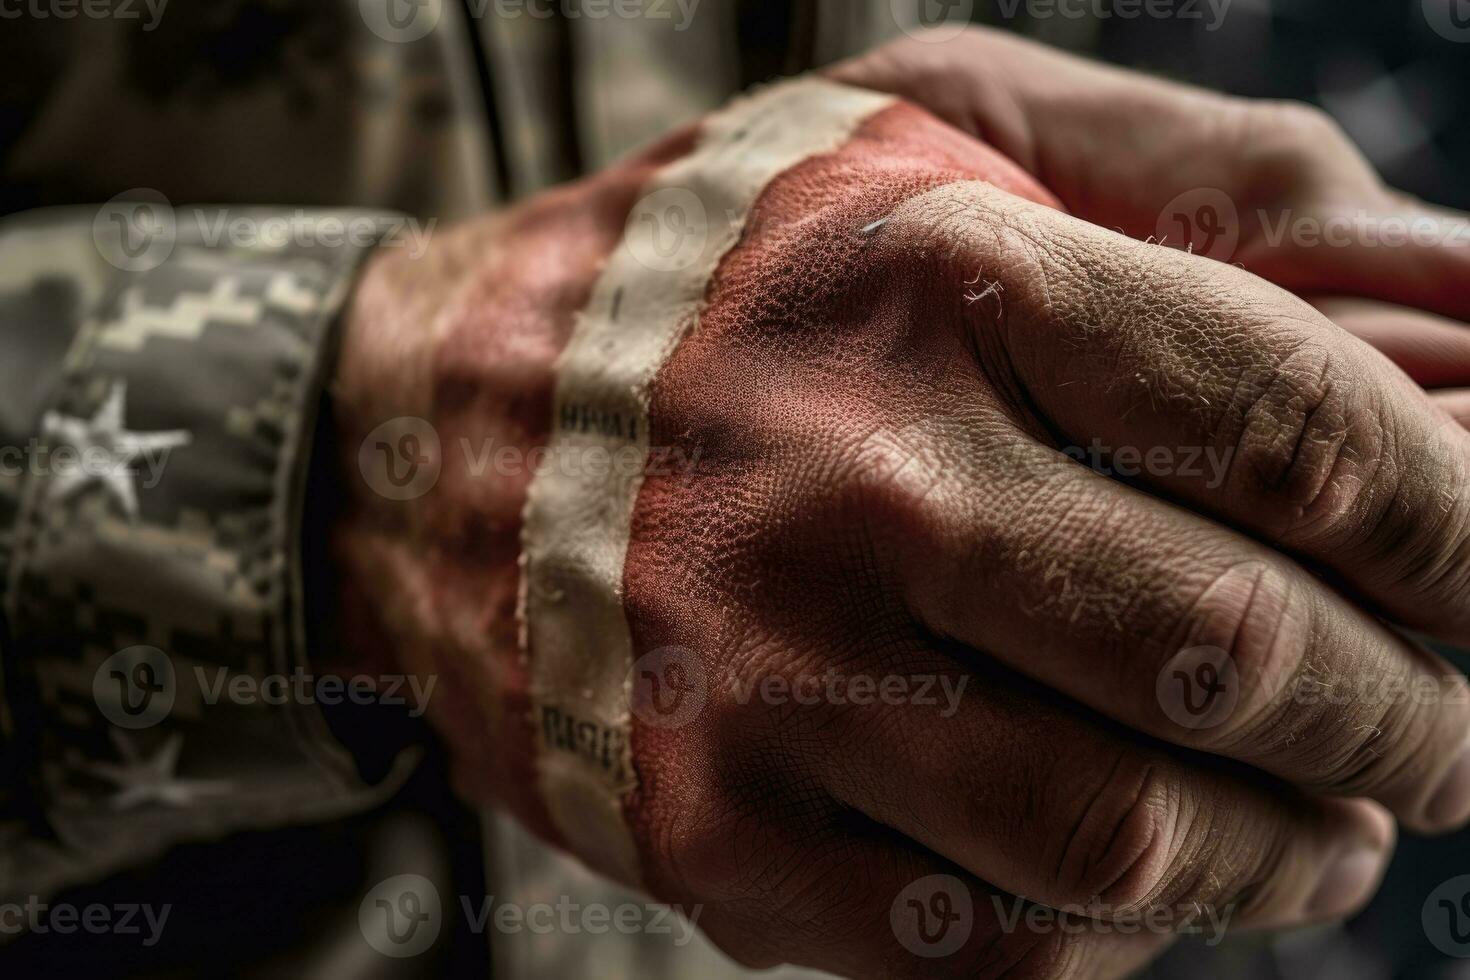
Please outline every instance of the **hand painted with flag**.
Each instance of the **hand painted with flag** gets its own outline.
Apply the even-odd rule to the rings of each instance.
[[[909,43],[836,71],[761,91],[609,171],[445,235],[422,261],[387,256],[370,269],[356,296],[336,382],[340,448],[353,491],[335,532],[349,640],[356,649],[443,679],[433,709],[465,796],[504,805],[545,838],[663,900],[704,908],[699,926],[733,957],[756,967],[791,961],[854,977],[1124,976],[1187,930],[1286,926],[1347,916],[1374,892],[1400,823],[1417,831],[1447,831],[1470,818],[1469,708],[1459,673],[1388,624],[1458,640],[1470,639],[1470,437],[1398,367],[1289,290],[1323,289],[1454,314],[1458,295],[1431,275],[1372,277],[1265,250],[1242,233],[1237,265],[1142,240],[1165,203],[1197,182],[1279,195],[1325,188],[1387,207],[1343,144],[1295,151],[1234,103],[1061,60],[1032,69],[1049,102],[1005,70],[1005,59],[1044,56],[968,34],[950,46]],[[437,435],[437,483],[411,500],[376,492],[355,474],[363,440],[393,418],[419,419]],[[1200,141],[1210,126],[1254,126],[1250,164],[1279,182],[1238,182]],[[1105,151],[1099,122],[1126,151]]]

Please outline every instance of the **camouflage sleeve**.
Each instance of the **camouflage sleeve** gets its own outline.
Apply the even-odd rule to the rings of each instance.
[[[393,226],[391,217],[362,211],[176,211],[161,201],[23,214],[0,223],[0,629],[0,902],[48,895],[148,859],[172,844],[258,827],[324,819],[369,807],[399,785],[418,757],[410,745],[368,775],[332,733],[324,706],[371,697],[342,675],[316,677],[307,650],[301,540],[308,457],[337,315],[359,263]]]

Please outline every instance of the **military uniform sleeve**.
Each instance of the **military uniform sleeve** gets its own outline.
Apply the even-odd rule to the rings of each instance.
[[[360,264],[392,225],[392,217],[373,213],[284,210],[175,211],[163,201],[20,214],[0,222],[0,638],[0,902],[56,892],[141,862],[174,844],[267,826],[328,819],[372,806],[400,784],[417,759],[411,744],[367,772],[329,726],[325,707],[364,695],[344,677],[314,675],[302,564],[302,539],[325,529],[302,527],[315,421],[331,360],[335,322]]]

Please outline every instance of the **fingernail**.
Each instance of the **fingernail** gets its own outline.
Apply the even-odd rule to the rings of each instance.
[[[1323,875],[1307,905],[1307,916],[1316,919],[1332,919],[1342,917],[1354,911],[1365,902],[1377,885],[1385,860],[1385,853],[1378,849],[1358,847],[1347,852],[1336,860]]]
[[[1424,815],[1428,823],[1438,828],[1451,828],[1470,820],[1470,746],[1467,746],[1450,768],[1426,805]]]

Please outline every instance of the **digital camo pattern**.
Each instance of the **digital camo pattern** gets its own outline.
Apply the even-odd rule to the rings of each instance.
[[[153,270],[124,273],[99,261],[91,211],[62,213],[0,225],[0,256],[24,251],[30,267],[0,272],[0,328],[16,385],[0,387],[0,420],[12,475],[0,487],[5,583],[7,718],[3,747],[12,778],[1,783],[0,900],[53,892],[153,855],[171,844],[246,828],[325,818],[361,809],[396,784],[412,760],[405,758],[382,787],[367,787],[310,702],[219,699],[220,679],[281,677],[307,670],[298,547],[308,452],[333,324],[364,249],[350,245],[208,246],[189,222],[178,222],[170,254]],[[262,222],[270,212],[233,212]]]

